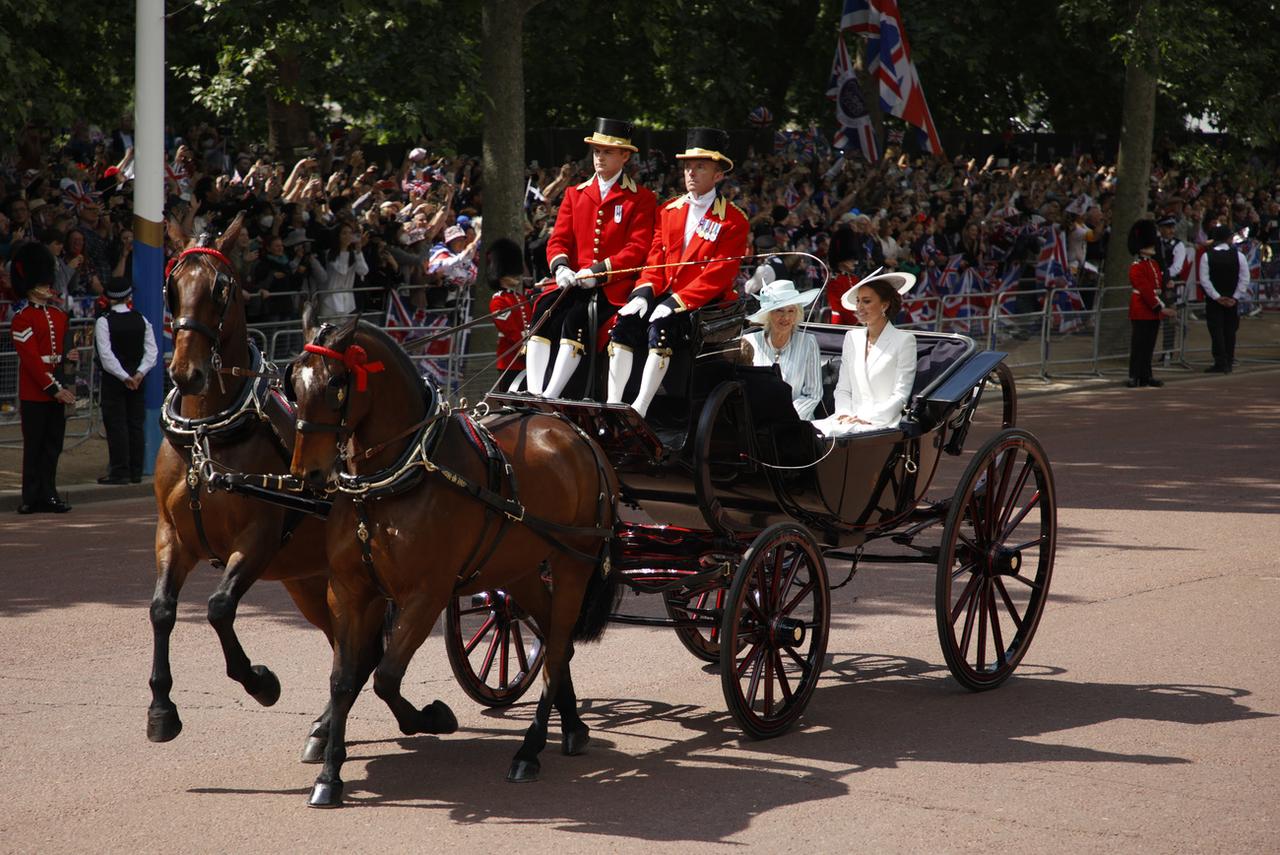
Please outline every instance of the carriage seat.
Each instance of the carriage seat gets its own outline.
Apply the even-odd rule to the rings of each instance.
[[[960,339],[916,336],[917,350],[917,368],[909,400],[913,404],[920,394],[927,391],[939,381],[951,366],[967,352],[971,345]],[[823,388],[823,405],[827,413],[834,413],[834,393],[838,380],[843,357],[838,352],[823,359],[821,365]],[[919,426],[905,419],[903,428],[915,433]]]

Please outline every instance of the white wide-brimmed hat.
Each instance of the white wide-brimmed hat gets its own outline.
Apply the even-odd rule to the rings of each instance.
[[[882,272],[883,267],[869,276],[859,281],[840,297],[842,306],[850,311],[856,311],[856,294],[859,288],[873,282],[883,282],[891,287],[901,295],[907,294],[914,286],[916,279],[914,274],[896,271]]]
[[[770,312],[793,305],[800,306],[808,306],[818,295],[821,289],[814,289],[803,293],[798,291],[792,281],[779,279],[768,283],[760,291],[758,298],[761,306],[758,311],[746,318],[749,323],[764,324]]]

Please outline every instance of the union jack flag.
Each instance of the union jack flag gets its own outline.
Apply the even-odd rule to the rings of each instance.
[[[426,335],[446,328],[448,323],[447,315],[439,312],[433,313],[424,308],[411,311],[397,291],[388,291],[387,307],[384,325],[388,335],[400,342],[407,340],[411,333]],[[430,379],[438,385],[447,388],[450,380],[448,360],[451,337],[443,336],[429,343],[411,358],[422,376]]]
[[[64,183],[62,190],[62,201],[64,206],[71,209],[78,209],[86,205],[96,204],[101,196],[97,192],[88,190],[81,182],[72,181]]]
[[[855,138],[864,157],[869,162],[877,162],[880,153],[870,116],[845,45],[843,35],[838,35],[836,51],[826,93],[828,99],[835,103],[837,125],[840,127],[832,141],[837,148],[848,149]]]
[[[1042,234],[1044,238],[1036,266],[1036,280],[1046,289],[1056,289],[1053,299],[1053,312],[1057,321],[1056,326],[1059,333],[1073,332],[1084,325],[1082,314],[1085,310],[1084,302],[1069,271],[1065,235],[1057,226],[1051,226]]]

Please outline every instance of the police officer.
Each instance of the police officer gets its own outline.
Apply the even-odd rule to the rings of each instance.
[[[108,474],[98,479],[99,484],[140,483],[143,471],[145,402],[142,384],[146,375],[156,364],[158,351],[153,330],[149,322],[128,304],[132,289],[130,280],[123,277],[112,277],[105,291],[111,307],[95,321],[95,341],[98,362],[102,370],[101,397],[102,416],[107,435],[109,462]]]
[[[687,193],[661,206],[646,266],[613,328],[610,350],[608,402],[621,403],[632,371],[635,351],[649,347],[637,396],[631,407],[644,416],[668,371],[671,353],[681,342],[674,329],[684,313],[718,301],[737,299],[734,285],[750,234],[747,216],[718,192],[717,185],[734,165],[724,152],[728,147],[728,134],[720,129],[694,128],[687,133],[686,152],[675,156],[682,161]],[[734,259],[709,263],[697,263],[719,258]]]
[[[1211,339],[1214,362],[1205,373],[1231,373],[1234,359],[1236,335],[1239,325],[1238,301],[1247,299],[1250,278],[1247,260],[1241,252],[1231,245],[1231,228],[1220,224],[1211,229],[1210,238],[1214,245],[1200,257],[1198,281],[1205,293],[1205,319]]]
[[[55,484],[57,464],[63,447],[67,406],[76,403],[73,380],[64,373],[67,363],[78,359],[78,352],[69,348],[67,315],[54,305],[53,285],[56,273],[56,262],[48,248],[38,242],[27,242],[14,251],[11,262],[11,283],[18,298],[29,301],[13,317],[11,331],[14,348],[18,355],[20,412],[23,440],[22,502],[17,513],[28,514],[39,512],[66,513],[72,507],[57,495]]]
[[[591,178],[566,190],[546,252],[556,288],[546,290],[536,298],[533,320],[538,332],[526,343],[527,388],[530,393],[550,398],[559,397],[576,371],[588,343],[588,305],[595,302],[597,324],[603,325],[625,303],[636,281],[636,273],[615,274],[611,272],[643,265],[653,237],[656,197],[648,188],[637,185],[624,168],[637,148],[631,141],[633,126],[626,121],[598,118],[592,135],[583,139],[590,145],[595,172]],[[550,379],[545,378],[551,361],[551,343],[560,340]],[[561,288],[576,288],[557,302]]]

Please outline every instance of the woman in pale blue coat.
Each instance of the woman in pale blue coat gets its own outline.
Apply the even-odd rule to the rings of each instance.
[[[776,280],[764,286],[759,294],[760,310],[747,318],[747,322],[764,325],[762,329],[745,334],[743,338],[751,347],[753,364],[759,366],[778,365],[783,379],[792,389],[793,406],[801,419],[811,420],[823,394],[821,378],[819,344],[813,335],[796,330],[802,318],[802,310],[819,295],[818,288],[801,294],[790,280]]]
[[[835,415],[814,423],[815,427],[827,436],[839,436],[897,426],[906,407],[915,377],[917,356],[915,336],[909,332],[897,329],[891,322],[902,306],[902,297],[915,283],[914,275],[894,272],[870,277],[860,282],[843,295],[842,304],[856,314],[862,325],[849,331],[844,339],[841,368],[835,393]]]

